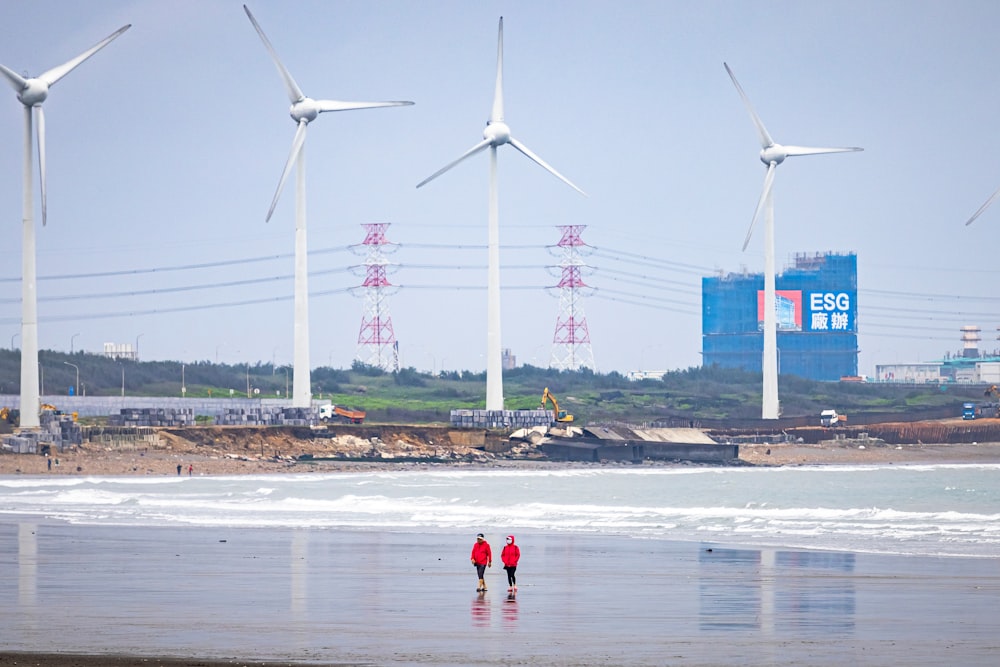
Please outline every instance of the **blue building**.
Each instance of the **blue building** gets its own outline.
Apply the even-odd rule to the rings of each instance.
[[[793,265],[776,276],[776,314],[779,375],[795,375],[814,380],[827,381],[858,375],[857,316],[857,257],[853,254],[854,253],[796,254]],[[760,372],[762,367],[764,274],[730,274],[702,278],[703,332],[703,364],[743,369]]]

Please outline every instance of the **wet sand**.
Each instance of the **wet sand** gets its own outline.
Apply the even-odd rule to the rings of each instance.
[[[1000,644],[1000,620],[994,611],[1000,598],[1000,569],[994,559],[953,559],[817,552],[580,535],[518,533],[524,556],[518,571],[519,592],[511,599],[499,563],[487,572],[488,592],[477,594],[475,573],[468,562],[471,534],[268,529],[101,527],[19,520],[0,516],[0,665],[35,665],[39,667],[275,665],[542,665],[889,665],[994,664]],[[503,536],[487,535],[498,552]]]

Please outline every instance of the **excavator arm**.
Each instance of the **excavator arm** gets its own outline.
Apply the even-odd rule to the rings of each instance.
[[[552,395],[547,387],[543,391],[541,402],[541,409],[547,409],[547,403],[551,403],[555,417],[555,421],[560,422],[574,422],[574,417],[565,411],[560,409],[556,396]]]

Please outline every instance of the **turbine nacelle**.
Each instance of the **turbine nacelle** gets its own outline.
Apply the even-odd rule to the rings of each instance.
[[[308,123],[316,119],[321,111],[319,103],[311,98],[306,97],[301,100],[292,104],[289,108],[289,113],[292,119],[297,123],[304,121]]]
[[[510,129],[507,124],[501,121],[489,121],[483,133],[483,138],[490,142],[491,146],[495,147],[509,143],[511,139],[511,134]]]
[[[760,151],[760,159],[763,164],[767,166],[771,164],[781,164],[789,154],[785,148],[779,144],[773,144]]]
[[[26,80],[24,88],[17,94],[18,100],[26,106],[35,106],[40,104],[46,100],[49,92],[49,85],[44,81],[38,78],[32,78]]]

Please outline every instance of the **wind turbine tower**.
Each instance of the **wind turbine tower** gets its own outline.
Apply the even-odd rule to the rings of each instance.
[[[291,104],[288,112],[297,126],[290,151],[266,217],[268,222],[274,212],[279,197],[293,165],[297,166],[296,181],[294,303],[294,350],[292,407],[309,408],[312,400],[310,374],[307,252],[305,181],[305,162],[304,145],[308,124],[316,119],[320,113],[396,106],[413,105],[411,101],[367,102],[350,102],[330,100],[315,100],[305,95],[280,60],[275,50],[248,7],[244,4],[244,10],[267,50],[283,81]]]
[[[859,147],[839,148],[805,147],[779,144],[774,141],[763,124],[729,66],[724,62],[725,68],[749,112],[758,133],[761,145],[760,160],[767,168],[763,189],[743,245],[743,251],[748,246],[755,222],[763,211],[765,220],[765,258],[763,311],[762,400],[762,419],[778,419],[780,412],[778,393],[778,367],[776,322],[774,224],[772,188],[776,167],[788,157],[819,154],[861,151]]]
[[[36,272],[36,252],[32,174],[33,168],[33,135],[37,130],[40,194],[43,227],[47,221],[45,127],[43,104],[47,98],[51,87],[78,66],[131,27],[129,23],[75,58],[34,78],[20,75],[0,64],[0,72],[15,91],[24,108],[23,197],[22,254],[22,321],[21,330],[20,427],[27,429],[36,429],[40,426],[39,411],[40,406]]]
[[[500,146],[509,145],[562,181],[585,196],[584,192],[531,151],[528,147],[513,137],[504,117],[503,92],[503,17],[499,19],[497,57],[497,65],[493,104],[487,125],[483,132],[483,139],[455,160],[416,185],[418,189],[471,156],[490,148],[490,162],[488,235],[487,334],[487,349],[486,370],[487,376],[486,411],[501,411],[504,407],[502,376],[502,357],[500,303],[499,236],[499,214],[497,176],[497,150]]]
[[[583,279],[583,272],[588,268],[582,261],[580,249],[587,246],[580,236],[586,225],[557,226],[563,234],[557,246],[563,249],[563,259],[560,264],[561,274],[559,285],[560,310],[555,329],[550,367],[560,370],[578,370],[583,367],[595,368],[589,332],[582,302],[583,294],[590,289]]]
[[[358,338],[358,348],[356,358],[367,365],[378,367],[388,372],[398,371],[397,346],[388,304],[388,296],[396,290],[387,277],[387,261],[383,250],[388,246],[395,248],[386,238],[386,230],[390,223],[369,223],[363,225],[367,233],[363,244],[367,249],[365,264],[365,279],[362,287],[364,291],[364,310]]]

